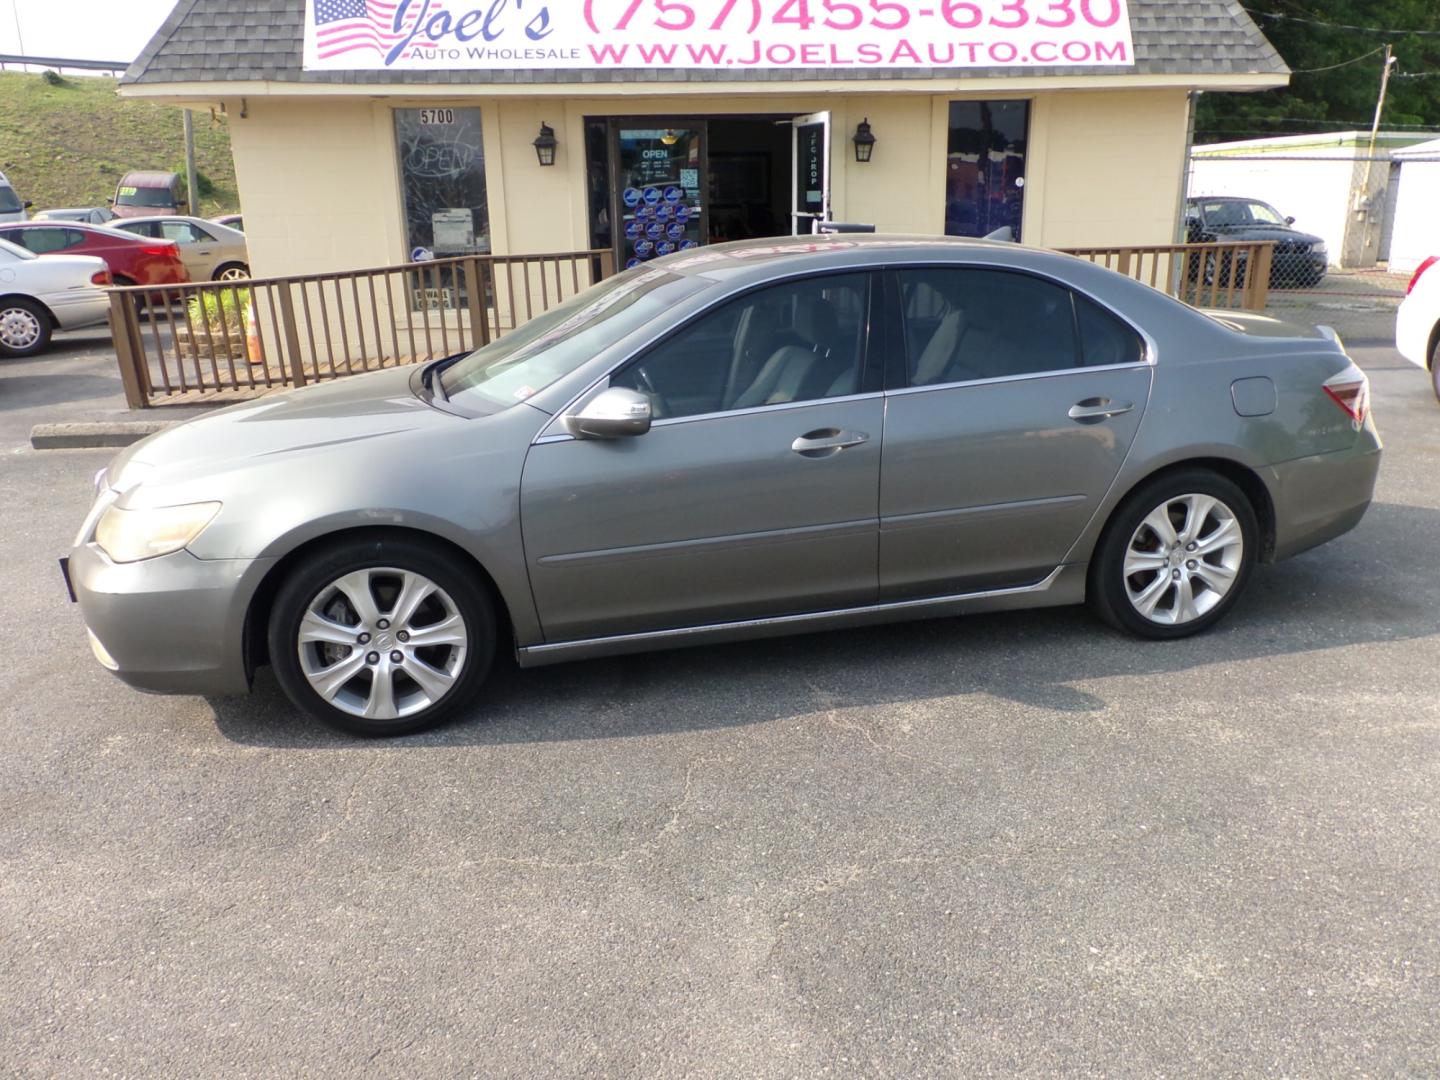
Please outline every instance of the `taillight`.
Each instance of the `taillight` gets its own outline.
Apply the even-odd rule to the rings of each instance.
[[[160,245],[148,245],[141,248],[141,253],[149,256],[165,258],[172,258],[178,256],[178,248],[173,242]]]
[[[103,269],[93,274],[90,280],[93,285],[100,286],[112,286],[113,280],[108,269]]]
[[[1322,383],[1323,391],[1349,416],[1357,430],[1364,424],[1370,409],[1370,389],[1368,377],[1353,365]]]
[[[1413,291],[1421,277],[1430,267],[1440,261],[1440,257],[1434,256],[1429,256],[1418,267],[1407,285],[1406,294],[1408,296]]]

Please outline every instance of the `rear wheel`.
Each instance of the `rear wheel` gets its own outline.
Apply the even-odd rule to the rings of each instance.
[[[230,281],[245,280],[250,277],[249,267],[244,264],[240,263],[227,263],[218,268],[213,275],[213,280],[220,281]]]
[[[25,357],[38,354],[46,348],[51,338],[52,325],[49,313],[37,302],[23,298],[13,297],[0,300],[0,355],[12,357]]]
[[[495,622],[491,601],[470,576],[429,545],[406,540],[373,539],[345,542],[307,559],[287,578],[275,600],[269,630],[269,652],[279,683],[295,704],[328,725],[360,736],[396,736],[440,724],[471,698],[488,674],[495,647]]]
[[[1117,510],[1098,545],[1090,569],[1088,597],[1092,609],[1109,624],[1140,637],[1165,640],[1189,636],[1213,626],[1232,608],[1249,579],[1258,546],[1258,525],[1253,508],[1242,490],[1230,480],[1207,470],[1193,469],[1162,475],[1139,488]]]

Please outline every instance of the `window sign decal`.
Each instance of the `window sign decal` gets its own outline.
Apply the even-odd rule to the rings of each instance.
[[[872,0],[868,4],[823,0],[305,0],[304,70],[432,70],[591,69],[706,70],[864,68],[969,68],[1132,67],[1134,58],[1128,0]]]

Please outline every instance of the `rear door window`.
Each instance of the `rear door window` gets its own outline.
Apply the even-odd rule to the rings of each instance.
[[[923,386],[1021,376],[1082,366],[1072,293],[1067,288],[1045,279],[1009,271],[963,268],[921,268],[899,271],[909,386]]]
[[[48,253],[63,250],[70,245],[66,234],[71,231],[60,227],[37,227],[21,229],[5,234],[7,238],[38,254]]]

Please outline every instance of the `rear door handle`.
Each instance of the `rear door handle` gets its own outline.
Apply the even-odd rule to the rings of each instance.
[[[847,449],[867,442],[869,437],[868,433],[844,431],[832,428],[814,430],[796,438],[791,445],[792,451],[803,456],[814,458],[828,457]]]
[[[1087,398],[1077,403],[1069,409],[1068,416],[1079,423],[1093,424],[1132,411],[1134,407],[1133,402],[1113,400],[1106,398]]]

